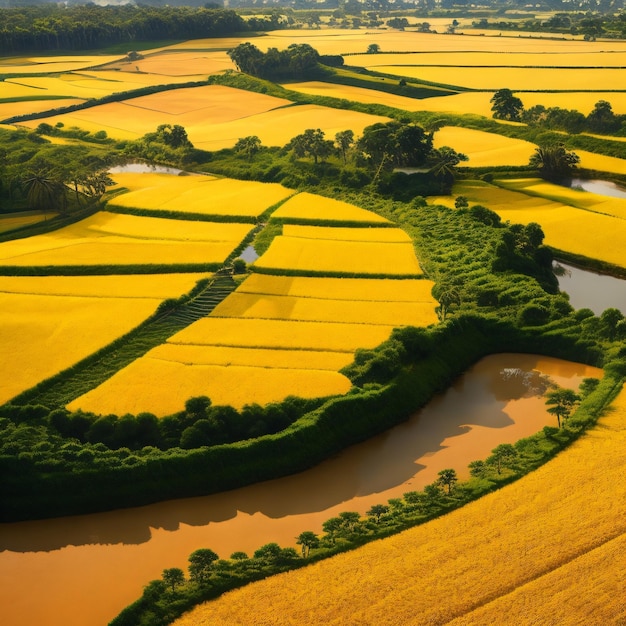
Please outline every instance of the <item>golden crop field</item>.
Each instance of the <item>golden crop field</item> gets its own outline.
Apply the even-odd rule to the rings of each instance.
[[[167,51],[145,55],[143,59],[129,62],[124,62],[117,64],[121,71],[130,72],[135,71],[154,75],[177,76],[201,75],[205,76],[236,68],[224,50],[212,52],[182,51]]]
[[[526,194],[548,199],[558,203],[565,204],[575,207],[626,219],[626,198],[614,198],[574,188],[570,188],[547,182],[538,178],[529,179],[503,179],[497,182],[500,187],[514,191],[519,191]]]
[[[118,195],[109,201],[108,206],[122,208],[137,208],[209,215],[223,215],[257,217],[270,207],[294,192],[277,183],[266,183],[205,176],[174,176],[166,174],[148,174],[120,173],[113,175],[114,180],[121,186],[132,190],[128,193]]]
[[[424,279],[404,279],[400,280],[384,279],[319,278],[279,276],[252,273],[237,289],[237,293],[243,293],[292,296],[303,298],[326,298],[334,300],[350,300],[380,302],[419,302],[432,303],[434,308],[436,303],[431,294],[434,282]]]
[[[615,68],[601,69],[524,68],[432,67],[368,64],[367,69],[378,71],[383,73],[429,81],[446,85],[458,86],[475,89],[499,89],[505,86],[512,90],[569,90],[575,85],[584,85],[587,89],[597,91],[616,89],[626,89],[626,81],[623,70]]]
[[[222,262],[251,229],[251,224],[198,222],[115,214],[103,211],[86,219],[53,232],[0,244],[0,265],[22,266],[69,265],[98,265],[202,263]]]
[[[493,133],[454,126],[447,126],[440,129],[434,136],[434,146],[438,148],[445,146],[449,146],[469,157],[466,165],[476,167],[506,165],[528,165],[529,159],[535,151],[537,146],[532,143],[518,139],[514,139]]]
[[[305,226],[289,224],[283,225],[283,235],[296,238],[349,241],[361,241],[394,243],[411,242],[411,238],[400,228],[377,228],[373,227],[361,228],[336,227]]]
[[[84,55],[78,56],[21,57],[0,58],[0,74],[23,74],[68,72],[97,66],[117,61],[123,56],[119,55],[94,55],[88,56]]]
[[[255,117],[267,111],[290,104],[288,100],[217,85],[210,85],[162,92],[98,106],[83,110],[24,123],[25,126],[34,127],[44,121],[53,125],[61,121],[67,126],[74,125],[93,132],[104,128],[111,137],[122,139],[136,138],[153,131],[161,124],[178,124],[185,127],[190,139],[196,146],[213,137],[213,127],[236,122],[249,116]],[[245,132],[232,138],[229,147],[240,137],[256,133]],[[156,83],[162,82],[162,77],[153,77]],[[90,81],[98,82],[95,78]]]
[[[270,319],[284,319],[288,320],[379,324],[387,326],[425,326],[436,323],[435,302],[407,302],[403,301],[389,302],[378,301],[374,307],[371,300],[364,301],[306,297],[242,293],[236,292],[230,295],[215,308],[212,315],[219,317]]]
[[[172,273],[168,274],[82,276],[45,276],[41,277],[23,276],[18,277],[0,276],[0,293],[61,296],[143,299],[164,299],[178,297],[191,290],[198,281],[212,275],[201,273]]]
[[[192,345],[165,343],[152,350],[150,354],[151,358],[191,365],[243,366],[282,369],[302,369],[304,363],[307,370],[320,370],[337,371],[352,362],[353,358],[352,354],[346,352],[286,349],[245,348],[228,346]]]
[[[387,340],[394,326],[314,322],[297,322],[285,320],[205,317],[199,320],[170,338],[167,343],[193,345],[227,346],[253,348],[284,349],[347,352],[352,353],[359,348],[372,348]]]
[[[266,253],[255,262],[255,267],[279,271],[294,270],[305,272],[339,272],[350,274],[418,275],[423,274],[411,243],[385,243],[358,241],[313,240],[282,236],[277,236]]]
[[[318,221],[337,221],[360,222],[376,224],[389,223],[388,220],[374,213],[344,202],[305,192],[302,192],[291,198],[274,212],[273,217],[287,220],[292,219]]]
[[[314,369],[288,369],[231,365],[225,366],[186,364],[153,358],[150,352],[117,373],[100,386],[68,404],[69,409],[121,414],[148,411],[158,416],[164,416],[182,410],[186,399],[204,394],[210,397],[214,405],[229,405],[239,408],[250,403],[264,404],[283,400],[288,394],[308,398],[347,393],[351,386],[350,380],[337,372]]]
[[[75,105],[83,102],[83,100],[66,98],[54,99],[24,101],[20,100],[15,102],[0,102],[0,120],[7,119],[14,116],[47,111],[53,108]]]
[[[8,232],[24,226],[41,222],[56,216],[56,213],[45,214],[41,213],[32,214],[30,211],[25,215],[14,214],[4,217],[5,216],[0,217],[0,233]]]
[[[608,53],[604,51],[584,52],[579,49],[571,52],[548,52],[520,53],[506,50],[506,43],[503,43],[504,50],[490,52],[436,51],[400,54],[391,54],[379,53],[375,55],[363,54],[348,57],[347,65],[372,68],[378,65],[388,66],[393,65],[398,66],[471,68],[475,67],[486,68],[495,67],[508,69],[517,67],[522,68],[591,68],[595,69],[610,68],[621,68],[626,66],[626,50],[622,45],[622,51]]]
[[[190,290],[201,276],[196,274],[180,275],[76,277],[0,277],[0,352],[12,358],[3,360],[0,388],[0,402],[6,402],[16,395],[79,361],[132,329],[153,313],[163,299],[177,297]]]
[[[308,43],[322,54],[354,54],[365,53],[370,42],[378,44],[382,52],[423,52],[430,53],[435,49],[438,53],[449,51],[460,52],[531,53],[577,53],[585,54],[608,51],[625,52],[626,48],[623,41],[601,41],[591,42],[553,39],[546,37],[546,33],[539,34],[542,37],[520,37],[517,31],[510,37],[500,37],[497,30],[485,31],[485,36],[476,36],[420,33],[367,28],[366,38],[363,30],[326,29],[316,30],[282,30],[269,33],[265,36],[254,41],[255,45],[264,51],[271,47],[282,49],[293,43]],[[345,64],[350,65],[352,60],[349,56]],[[479,35],[480,31],[472,29],[472,33]],[[211,44],[217,47],[219,39]]]
[[[626,267],[626,220],[572,207],[544,198],[529,196],[523,193],[499,188],[480,181],[464,181],[455,186],[453,193],[466,196],[471,204],[481,204],[497,212],[503,220],[524,224],[535,222],[540,224],[545,234],[545,244],[556,249],[603,261],[622,267]],[[432,199],[438,203],[442,198]]]
[[[580,167],[584,168],[621,174],[626,174],[626,159],[602,155],[577,149],[575,152],[580,158]]]
[[[389,625],[468,624],[619,624],[626,620],[626,606],[623,601],[626,482],[622,479],[626,466],[626,391],[622,391],[609,411],[592,430],[545,465],[516,482],[431,522],[307,567],[259,581],[200,606],[176,621],[175,626],[203,626],[257,624],[285,625],[290,624],[385,624]],[[271,619],[259,619],[258,606],[272,606]]]
[[[265,146],[283,146],[295,136],[310,128],[320,128],[330,140],[338,132],[351,129],[357,136],[361,134],[364,128],[375,123],[390,121],[386,117],[339,109],[333,109],[316,105],[297,105],[269,111],[229,122],[217,123],[210,127],[202,126],[188,134],[196,147],[211,151],[234,146],[238,138],[253,135],[257,135]]]
[[[419,111],[424,110],[424,106],[431,98],[420,100],[388,93],[377,90],[323,82],[319,81],[310,81],[298,83],[289,83],[282,86],[294,91],[315,96],[331,97],[369,104],[380,104],[408,111]]]

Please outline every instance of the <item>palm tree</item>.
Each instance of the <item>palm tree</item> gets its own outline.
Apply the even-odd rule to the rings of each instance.
[[[541,177],[548,180],[556,181],[569,178],[577,167],[580,160],[579,156],[573,152],[567,150],[563,144],[548,144],[537,147],[534,154],[530,158],[529,165],[537,168]]]
[[[34,209],[43,211],[45,214],[49,209],[64,211],[67,206],[67,200],[65,192],[65,186],[51,170],[47,169],[38,169],[27,173],[23,180],[25,186],[27,191],[27,201],[30,207]]]
[[[452,187],[457,175],[457,166],[462,161],[467,161],[468,157],[465,154],[456,152],[452,147],[444,146],[432,151],[431,160],[433,163],[429,171],[434,177],[440,180],[441,188],[442,192]]]

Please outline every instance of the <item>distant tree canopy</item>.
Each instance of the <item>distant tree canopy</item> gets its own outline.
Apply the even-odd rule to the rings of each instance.
[[[232,10],[183,7],[152,7],[144,5],[102,6],[91,4],[80,6],[47,5],[4,9],[0,10],[0,52],[7,53],[36,50],[74,50],[93,49],[119,43],[169,39],[188,39],[226,36],[235,33],[280,29],[282,25],[278,15],[255,17],[245,20]]]
[[[229,51],[228,54],[239,70],[256,77],[267,79],[304,78],[318,74],[323,71],[320,67],[321,57],[315,49],[307,44],[292,44],[285,49],[280,51],[276,48],[269,48],[265,54],[251,43],[246,42]]]
[[[523,111],[523,103],[518,97],[514,96],[510,89],[498,89],[490,100],[492,104],[493,118],[511,121],[520,121],[521,112]]]

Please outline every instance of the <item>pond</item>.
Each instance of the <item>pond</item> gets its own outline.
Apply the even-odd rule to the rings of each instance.
[[[487,456],[499,443],[512,443],[541,429],[545,424],[556,425],[555,418],[547,413],[542,395],[549,379],[562,386],[576,389],[583,377],[601,377],[601,370],[576,363],[532,355],[500,354],[483,359],[406,422],[369,441],[354,446],[311,469],[292,476],[210,496],[165,502],[154,505],[91,515],[0,525],[0,623],[10,626],[102,626],[141,594],[144,585],[168,567],[186,568],[188,554],[201,547],[209,547],[225,558],[238,549],[249,553],[269,542],[295,547],[295,538],[306,529],[319,533],[323,522],[342,511],[366,512],[371,506],[433,482],[442,468],[455,468],[460,477],[468,476],[467,463]]]
[[[566,185],[574,189],[580,189],[600,195],[621,198],[626,198],[626,188],[621,187],[611,181],[597,180],[572,179],[568,185]]]
[[[560,290],[569,293],[570,302],[575,309],[588,308],[598,315],[608,308],[616,308],[626,314],[626,280],[585,270],[559,261],[558,263],[565,271],[558,279]]]
[[[180,175],[183,171],[183,170],[171,167],[138,162],[134,163],[129,163],[113,167],[108,170],[110,174],[121,173],[155,173],[176,175]]]

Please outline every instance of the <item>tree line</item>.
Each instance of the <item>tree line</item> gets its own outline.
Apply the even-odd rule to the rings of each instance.
[[[68,6],[46,5],[0,9],[0,52],[6,54],[45,50],[91,50],[117,44],[127,44],[130,51],[136,42],[230,36],[236,33],[273,30],[281,28],[282,23],[278,14],[255,16],[245,20],[233,10],[184,7],[152,7],[144,5],[99,6],[94,4]]]

